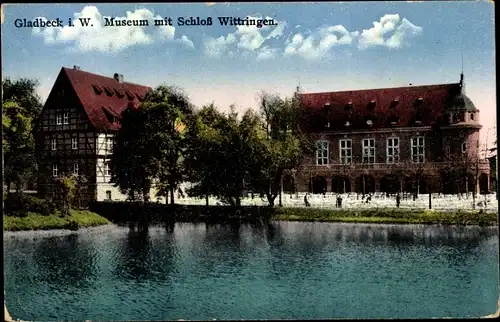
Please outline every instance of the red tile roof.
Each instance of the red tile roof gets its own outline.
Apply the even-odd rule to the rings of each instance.
[[[444,115],[445,108],[450,105],[451,99],[460,93],[460,83],[448,84],[377,89],[345,91],[337,92],[309,93],[298,94],[307,116],[307,122],[312,130],[340,130],[414,126],[432,126],[441,121],[446,122]],[[368,126],[367,120],[373,121],[373,126]],[[330,125],[328,129],[324,127],[329,121]],[[346,122],[350,122],[350,126],[345,126]]]
[[[107,77],[72,68],[62,68],[61,72],[66,74],[87,114],[90,121],[95,128],[100,131],[105,130],[116,130],[120,127],[118,123],[112,123],[106,115],[105,109],[112,116],[119,116],[123,110],[130,106],[135,106],[145,99],[145,95],[152,89],[149,87],[126,82],[120,83],[112,77]]]

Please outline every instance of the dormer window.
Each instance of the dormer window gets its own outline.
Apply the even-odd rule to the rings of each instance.
[[[108,96],[112,96],[114,92],[108,87],[104,87],[104,89],[106,93]]]
[[[373,121],[371,120],[367,120],[366,123],[368,126],[372,126],[373,125]]]
[[[328,123],[324,126],[327,128],[330,128],[330,122],[326,122]]]
[[[143,102],[144,100],[144,96],[142,96],[136,93],[136,96],[140,102]]]
[[[122,98],[126,95],[123,93],[124,92],[118,89],[115,89],[115,93],[116,93],[118,97]]]
[[[133,100],[134,98],[133,94],[129,91],[127,89],[125,92],[127,96],[127,97],[129,100]]]
[[[328,102],[324,104],[324,112],[327,113],[329,112],[330,106],[331,105],[330,102]]]
[[[352,101],[348,101],[345,107],[345,110],[351,111],[353,107],[353,103]]]
[[[423,99],[422,97],[419,97],[416,99],[415,106],[419,107],[417,106],[419,106],[423,103]]]
[[[396,116],[391,116],[389,119],[389,123],[392,125],[397,125],[397,124],[399,120],[400,119]]]
[[[349,127],[350,126],[350,122],[348,121],[345,122],[345,127]]]
[[[375,109],[376,105],[376,101],[375,100],[371,100],[369,104],[368,105],[369,108],[371,109]]]
[[[94,84],[92,84],[92,86],[97,95],[99,95],[103,92],[102,88],[98,85]]]
[[[392,102],[391,101],[390,108],[394,109],[399,103],[399,98],[395,98]]]

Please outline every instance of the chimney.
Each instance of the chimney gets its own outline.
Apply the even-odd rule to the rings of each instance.
[[[119,77],[119,82],[122,83],[123,83],[123,79],[124,79],[122,74],[120,74]]]
[[[73,69],[76,70],[80,70],[80,66],[74,65]]]
[[[118,83],[119,81],[119,74],[117,73],[115,73],[113,77]]]

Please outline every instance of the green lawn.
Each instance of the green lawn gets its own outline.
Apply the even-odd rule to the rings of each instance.
[[[59,217],[59,213],[57,213],[45,216],[35,213],[30,213],[25,217],[4,216],[4,231],[16,231],[35,230],[68,229],[75,230],[82,228],[110,224],[110,222],[105,218],[95,213],[88,211],[71,210],[69,216],[63,218]]]
[[[288,221],[306,221],[329,222],[379,223],[410,224],[432,224],[455,225],[470,225],[493,226],[498,224],[498,213],[482,213],[478,210],[449,212],[426,210],[378,209],[360,209],[356,210],[332,209],[304,208],[277,208],[272,218],[273,220]]]

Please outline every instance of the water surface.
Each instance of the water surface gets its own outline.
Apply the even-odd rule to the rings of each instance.
[[[6,304],[12,316],[23,320],[166,320],[189,319],[279,319],[354,318],[478,317],[495,312],[499,295],[498,262],[498,228],[416,226],[281,222],[262,228],[247,226],[207,226],[203,224],[176,224],[173,229],[158,226],[139,231],[125,227],[109,227],[69,234],[4,233],[4,265]]]

